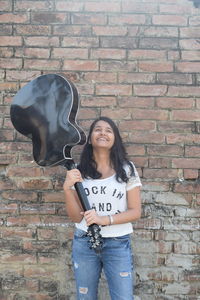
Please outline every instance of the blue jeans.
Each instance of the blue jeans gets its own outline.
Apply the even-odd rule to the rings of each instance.
[[[83,230],[76,229],[73,242],[72,251],[72,258],[76,283],[77,295],[77,300],[96,300],[98,292],[98,285],[102,269],[103,269],[107,280],[110,294],[112,300],[133,300],[133,264],[131,247],[130,242],[130,236],[128,235],[112,238],[103,238],[103,247],[101,253],[97,254],[94,250],[89,248],[88,238]]]

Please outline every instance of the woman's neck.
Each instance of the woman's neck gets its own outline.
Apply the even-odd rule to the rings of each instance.
[[[102,174],[102,178],[106,178],[114,174],[115,172],[112,166],[110,159],[110,153],[107,151],[94,151],[93,153],[94,159],[97,165],[97,170]]]

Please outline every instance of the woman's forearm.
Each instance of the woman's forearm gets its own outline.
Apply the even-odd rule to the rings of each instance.
[[[83,218],[81,214],[81,213],[83,210],[80,204],[75,190],[71,189],[64,189],[65,199],[66,210],[69,217],[72,221],[77,223],[81,222],[82,218]]]

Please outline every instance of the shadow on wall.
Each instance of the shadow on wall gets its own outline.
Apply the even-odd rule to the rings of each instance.
[[[194,5],[194,7],[199,8],[200,6],[200,0],[190,0],[188,1],[192,1]]]

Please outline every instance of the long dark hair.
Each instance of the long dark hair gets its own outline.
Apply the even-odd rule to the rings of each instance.
[[[126,165],[128,165],[130,169],[130,175],[134,175],[134,170],[133,166],[128,159],[126,151],[124,146],[118,129],[116,125],[110,118],[102,116],[93,122],[90,127],[88,136],[86,144],[84,146],[80,159],[80,163],[78,167],[83,177],[84,178],[88,178],[97,179],[101,178],[102,174],[97,171],[97,165],[94,159],[93,154],[93,148],[90,142],[91,135],[95,126],[98,121],[104,121],[108,123],[111,127],[114,133],[114,143],[111,149],[110,156],[110,160],[113,167],[116,173],[116,177],[117,181],[122,182],[120,181],[127,182],[129,178],[123,167]]]

